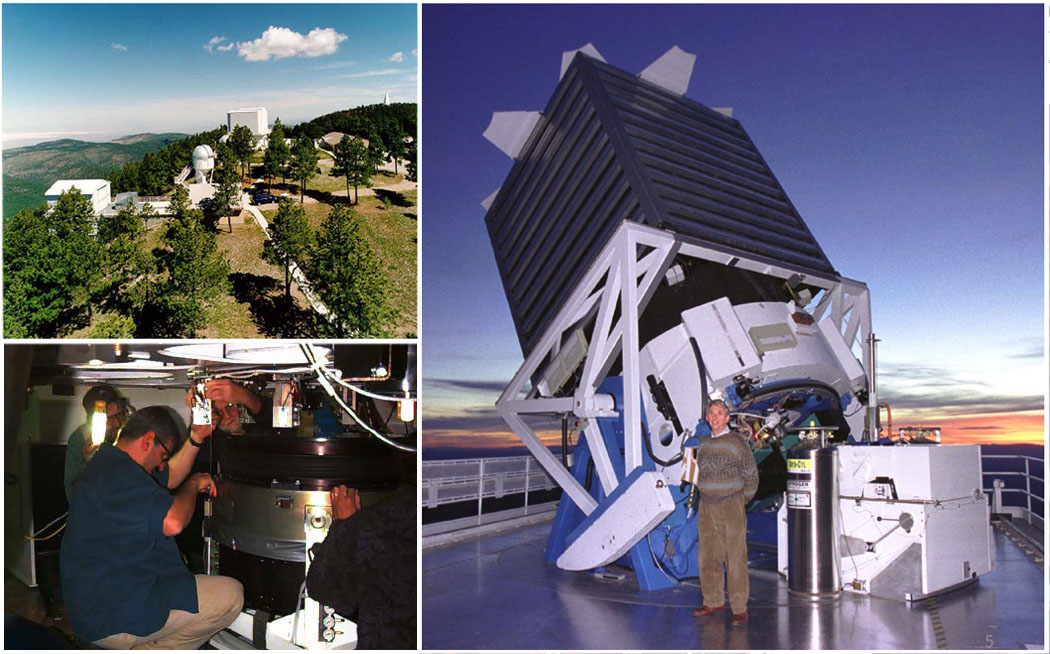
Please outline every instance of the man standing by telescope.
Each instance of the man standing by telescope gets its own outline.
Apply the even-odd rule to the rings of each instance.
[[[75,633],[83,639],[108,649],[196,649],[235,619],[243,605],[243,587],[233,578],[190,574],[180,555],[174,539],[192,519],[198,493],[215,493],[215,483],[207,473],[189,474],[200,447],[211,435],[215,425],[194,425],[187,439],[180,444],[178,423],[166,407],[152,406],[137,411],[122,428],[114,444],[102,443],[73,486],[66,531],[61,548],[61,578],[67,612]]]
[[[729,602],[733,612],[731,625],[742,626],[748,621],[749,583],[746,538],[747,525],[746,506],[757,490],[759,478],[753,454],[745,438],[737,431],[729,429],[729,409],[724,401],[716,399],[709,403],[706,416],[712,437],[702,439],[696,453],[698,472],[697,488],[698,492],[699,571],[703,605],[693,611],[694,616],[702,617],[723,611],[725,607],[725,579],[728,578]]]

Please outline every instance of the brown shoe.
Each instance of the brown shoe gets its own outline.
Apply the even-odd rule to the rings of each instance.
[[[748,614],[747,610],[740,613],[733,613],[731,620],[731,625],[736,626],[741,626],[747,623],[748,619]]]
[[[715,607],[707,606],[703,606],[697,609],[693,609],[692,614],[693,612],[694,617],[701,617],[713,614],[724,610],[724,605]]]

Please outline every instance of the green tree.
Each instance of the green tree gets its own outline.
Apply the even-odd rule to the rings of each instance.
[[[381,138],[377,132],[373,131],[369,137],[369,141],[367,149],[369,166],[371,175],[377,174],[380,168],[385,161],[385,146]]]
[[[175,185],[170,201],[170,207],[172,215],[179,219],[185,217],[188,211],[190,203],[188,191],[184,185]]]
[[[254,150],[254,136],[251,131],[251,129],[244,125],[238,125],[234,129],[228,142],[237,161],[241,164],[250,167],[251,156]]]
[[[168,179],[166,172],[166,165],[161,156],[151,153],[147,153],[143,158],[141,164],[138,168],[139,177],[139,181],[138,185],[139,191],[147,195],[159,195],[164,192],[167,185]]]
[[[215,233],[205,228],[199,210],[188,210],[184,216],[173,218],[161,240],[169,249],[164,260],[167,273],[167,281],[154,297],[156,324],[158,336],[179,337],[193,337],[204,324],[204,304],[229,289],[229,265],[222,251],[217,248]]]
[[[99,298],[105,303],[127,304],[122,296],[125,289],[134,282],[142,265],[142,259],[148,255],[144,250],[143,244],[145,233],[145,228],[142,218],[132,204],[123,208],[114,215],[98,217],[97,239],[102,250],[103,272]]]
[[[350,208],[339,206],[333,208],[322,224],[316,238],[308,269],[311,286],[331,313],[329,321],[318,320],[318,329],[324,336],[339,337],[382,337],[388,335],[387,325],[395,318],[395,312],[386,302],[387,283],[376,257],[362,236],[358,219]]]
[[[299,137],[294,148],[291,164],[291,173],[293,178],[300,183],[301,193],[301,204],[304,200],[306,183],[316,175],[319,157],[313,142],[310,138],[304,135]]]
[[[236,212],[235,208],[239,206],[239,186],[231,174],[222,174],[214,198],[216,215],[220,217],[227,216],[229,232],[232,233],[232,215]]]
[[[91,333],[91,338],[100,339],[117,339],[134,338],[136,334],[136,325],[134,320],[130,317],[120,314],[115,314],[107,317],[98,323],[93,329]]]
[[[291,156],[291,150],[286,141],[287,136],[284,127],[279,118],[276,118],[268,140],[268,155],[271,148],[273,149],[272,159],[277,162],[278,169],[282,177],[282,183],[285,183],[286,166]]]
[[[217,167],[213,174],[213,179],[219,180],[222,175],[226,175],[235,180],[239,183],[239,172],[237,168],[238,163],[235,153],[227,141],[226,143],[217,143],[214,149]]]
[[[267,261],[283,267],[285,271],[286,302],[291,303],[290,288],[290,264],[294,261],[302,268],[305,263],[305,258],[310,249],[311,233],[303,207],[294,205],[294,200],[285,198],[280,201],[278,211],[270,226],[270,237],[264,242],[263,258]]]
[[[334,163],[331,175],[344,177],[346,181],[347,193],[349,197],[349,186],[353,184],[355,191],[354,204],[358,204],[358,188],[362,185],[370,188],[371,185],[366,147],[360,139],[345,134],[336,146],[334,156]]]
[[[392,121],[388,123],[387,132],[384,137],[384,141],[387,151],[395,166],[395,175],[398,174],[398,160],[404,158],[406,154],[405,134],[396,122]]]
[[[268,189],[272,190],[272,179],[282,172],[284,164],[280,154],[275,147],[268,147],[264,153],[263,164],[263,171],[267,179]]]
[[[43,205],[32,211],[23,210],[8,220],[4,227],[3,253],[5,336],[55,337],[61,330],[91,314],[91,298],[97,294],[101,280],[102,251],[94,235],[94,217],[89,199],[74,188],[60,196],[53,209]]]
[[[405,155],[406,161],[405,166],[407,179],[411,181],[418,181],[418,169],[417,165],[418,152],[416,139],[412,138],[407,145]]]

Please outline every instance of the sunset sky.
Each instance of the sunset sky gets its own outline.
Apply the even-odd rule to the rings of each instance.
[[[1044,356],[1044,176],[1043,5],[829,6],[423,6],[423,216],[424,447],[517,444],[492,405],[523,360],[485,227],[481,201],[502,183],[512,162],[481,136],[494,111],[541,110],[557,84],[561,53],[592,43],[610,64],[636,74],[674,45],[698,56],[687,97],[713,107],[731,106],[835,267],[846,277],[865,282],[871,290],[874,330],[879,340],[879,398],[892,406],[894,426],[941,426],[947,442],[1043,442],[1047,373]]]

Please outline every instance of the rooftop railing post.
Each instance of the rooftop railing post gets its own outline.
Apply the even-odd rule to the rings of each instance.
[[[529,504],[528,501],[528,497],[530,481],[530,469],[531,457],[526,457],[525,462],[525,477],[524,510],[524,514],[528,515]]]
[[[1026,497],[1027,509],[1026,520],[1030,525],[1032,521],[1032,503],[1031,482],[1030,463],[1030,459],[1026,457],[1025,459],[1026,487]]]
[[[477,521],[478,526],[482,524],[483,497],[484,485],[485,463],[485,459],[480,459],[479,462],[478,489],[478,498]]]

